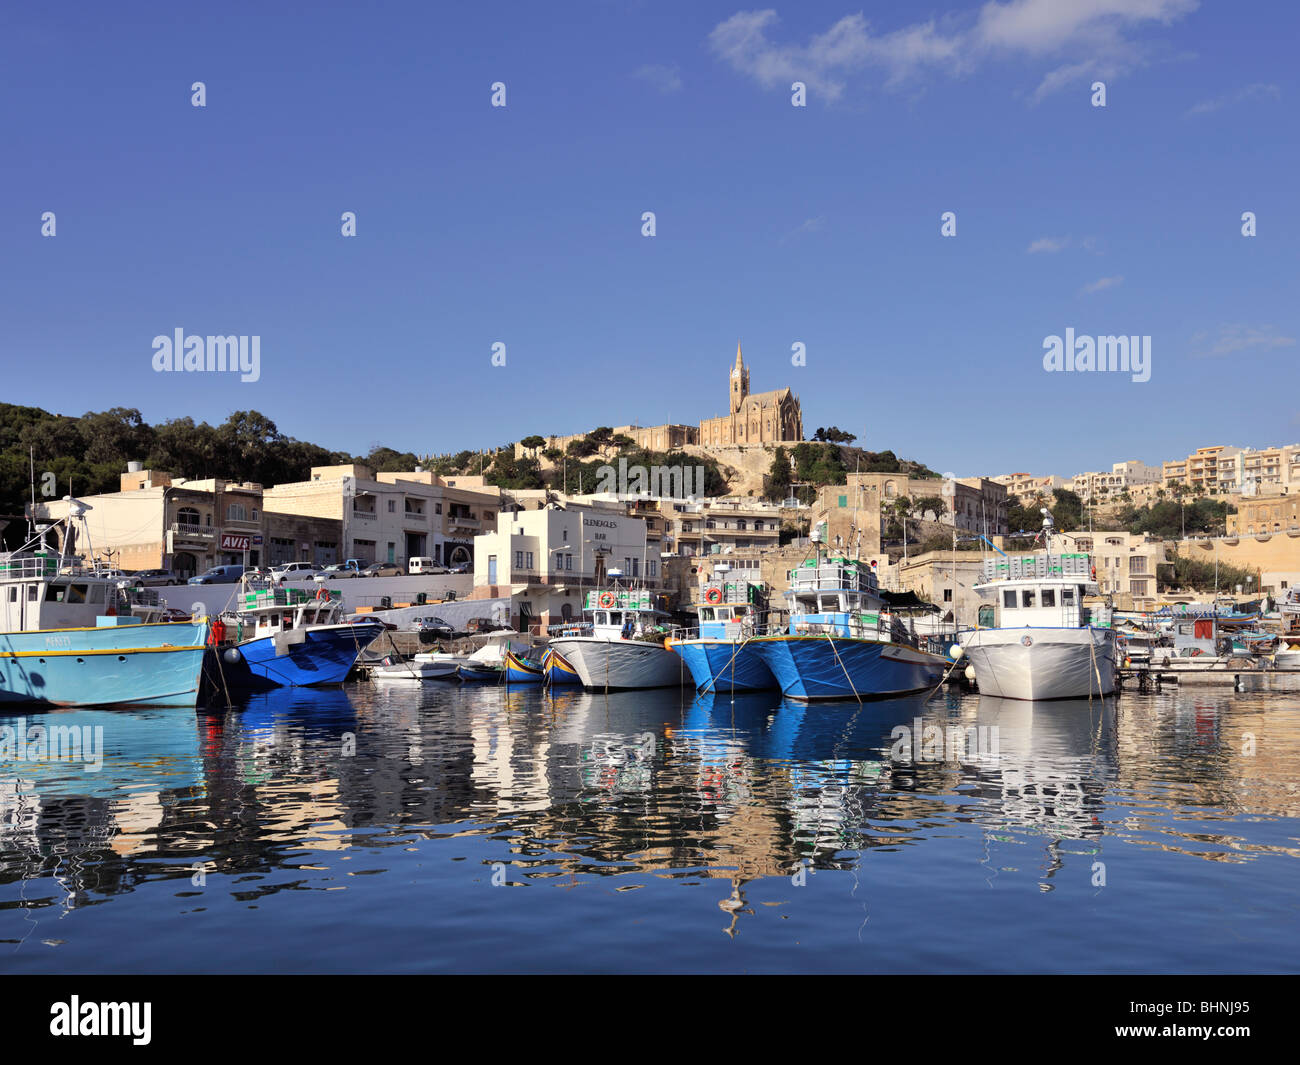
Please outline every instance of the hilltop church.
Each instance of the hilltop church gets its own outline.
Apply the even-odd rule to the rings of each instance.
[[[637,446],[656,452],[671,452],[689,444],[710,447],[800,442],[804,440],[800,402],[789,387],[751,395],[749,389],[749,370],[744,364],[739,342],[735,362],[730,374],[729,413],[701,421],[698,426],[674,423],[648,427],[629,425],[613,427],[613,434],[630,437]],[[549,436],[545,438],[547,448],[565,450],[573,441],[583,439],[585,433],[566,436]],[[533,453],[521,443],[515,443],[516,458],[530,457]]]
[[[789,387],[753,394],[749,390],[749,371],[743,362],[741,347],[738,342],[735,363],[730,375],[729,414],[700,421],[698,444],[705,446],[718,446],[794,442],[804,440],[800,402]]]

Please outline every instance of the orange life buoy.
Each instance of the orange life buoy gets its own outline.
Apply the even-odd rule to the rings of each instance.
[[[722,601],[723,595],[720,588],[714,586],[706,590],[705,595],[706,602],[713,604],[717,604]]]
[[[615,605],[616,599],[613,593],[609,591],[605,591],[599,595],[598,602],[601,607],[607,609]]]
[[[322,586],[318,591],[316,598],[319,600],[327,600],[330,598],[330,594],[328,590]]]

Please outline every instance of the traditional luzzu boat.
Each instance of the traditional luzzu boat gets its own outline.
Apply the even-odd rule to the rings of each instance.
[[[385,629],[379,620],[366,618],[350,621],[343,616],[341,593],[322,588],[314,594],[302,589],[274,585],[266,581],[246,581],[241,585],[233,621],[223,634],[234,642],[221,651],[222,667],[246,665],[253,686],[304,686],[342,683],[364,648]]]
[[[1043,533],[1046,550],[1022,556],[1003,556],[985,561],[982,581],[973,589],[987,602],[980,606],[978,627],[962,635],[959,645],[974,669],[980,693],[996,697],[1026,700],[1076,699],[1113,693],[1118,662],[1116,639],[1108,607],[1088,608],[1083,599],[1099,592],[1087,553],[1052,553],[1053,522],[1049,513],[1044,509]]]
[[[0,554],[0,704],[41,704],[63,706],[153,705],[193,708],[197,703],[204,655],[210,632],[208,620],[147,623],[134,616],[115,579],[68,552],[78,524],[88,539],[83,515],[89,506],[68,496],[69,518],[40,528],[15,552]],[[59,551],[45,545],[63,527]]]
[[[557,635],[549,643],[576,670],[584,687],[593,690],[628,690],[682,686],[689,676],[682,659],[664,645],[668,632],[663,623],[670,615],[659,605],[657,596],[647,590],[628,588],[619,582],[620,573],[612,569],[609,574],[613,584],[605,589],[588,593],[585,609],[592,617],[589,635]]]
[[[546,682],[551,687],[574,686],[582,686],[582,681],[577,672],[569,662],[553,647],[547,647],[542,659],[542,665],[546,675]]]
[[[790,588],[791,613],[787,632],[755,636],[749,641],[778,682],[785,697],[800,702],[891,697],[926,690],[939,684],[949,662],[935,649],[924,647],[888,608],[870,566],[857,559],[822,556],[821,542],[814,538],[816,555],[791,571]]]
[[[750,641],[761,629],[765,621],[766,597],[763,585],[742,581],[726,581],[729,566],[724,563],[714,566],[714,578],[701,591],[701,602],[697,609],[698,635],[669,639],[664,644],[684,659],[699,692],[744,692],[778,688],[778,682],[762,656]]]
[[[545,680],[545,671],[540,661],[534,661],[524,655],[512,650],[506,650],[504,667],[505,683],[514,685],[523,684],[543,684]]]

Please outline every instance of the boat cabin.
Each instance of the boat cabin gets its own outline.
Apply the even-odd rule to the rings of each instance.
[[[861,561],[839,557],[810,559],[790,572],[790,590],[786,595],[791,607],[789,630],[790,635],[836,635],[890,640],[896,621],[879,593],[877,578],[869,566]]]
[[[741,581],[711,581],[702,589],[697,614],[699,622],[699,635],[704,638],[737,639],[744,633],[752,633],[765,611],[766,602],[765,585]]]
[[[1085,597],[1099,594],[1100,587],[1092,577],[1091,563],[1088,554],[1039,552],[1031,555],[1005,556],[985,561],[982,582],[973,589],[985,602],[979,607],[978,628],[1078,628],[1093,625],[1109,626],[1111,621],[1109,607],[1093,608],[1085,604]]]
[[[100,617],[116,617],[129,614],[120,598],[116,582],[78,564],[63,564],[57,555],[44,552],[30,553],[15,552],[0,556],[0,632],[27,632],[50,629],[98,627]]]
[[[298,629],[344,624],[341,593],[322,589],[315,593],[302,589],[274,585],[265,581],[246,581],[239,597],[235,618],[235,631],[231,634],[237,643]]]

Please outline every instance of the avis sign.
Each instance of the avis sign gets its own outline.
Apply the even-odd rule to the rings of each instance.
[[[244,552],[248,551],[251,545],[251,536],[238,534],[222,533],[220,539],[220,549],[240,552]]]

